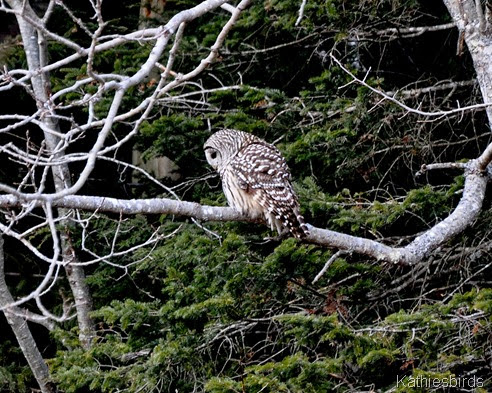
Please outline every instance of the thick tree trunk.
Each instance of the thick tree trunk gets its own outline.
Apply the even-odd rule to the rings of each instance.
[[[21,349],[40,387],[42,393],[51,393],[57,391],[55,385],[50,382],[50,379],[48,367],[43,358],[32,335],[28,325],[26,319],[18,315],[18,308],[11,308],[7,306],[15,301],[9,292],[5,279],[5,274],[4,270],[5,260],[3,245],[3,237],[0,235],[0,307],[3,311],[7,320],[13,331]]]
[[[59,124],[48,112],[51,87],[49,76],[45,73],[36,74],[37,70],[46,65],[48,56],[45,39],[40,32],[24,19],[24,15],[42,25],[41,20],[36,15],[28,3],[16,0],[9,0],[8,4],[15,10],[21,12],[16,15],[23,42],[29,70],[34,73],[31,81],[38,108],[46,111],[43,121],[49,129],[60,132]],[[64,229],[60,235],[61,251],[64,261],[68,262],[65,269],[73,295],[77,312],[77,318],[80,332],[79,336],[82,346],[88,349],[95,334],[93,323],[89,315],[92,303],[90,292],[85,280],[85,274],[83,268],[72,263],[78,261],[70,240],[70,223],[67,219],[64,223]],[[72,186],[68,165],[52,166],[53,181],[57,192]],[[57,151],[59,140],[56,136],[48,132],[44,132],[47,149],[52,152]],[[69,212],[65,209],[58,209],[58,216],[64,216]],[[53,153],[54,158],[59,157],[63,152]]]
[[[482,8],[482,2],[470,0],[443,0],[460,33],[460,38],[458,42],[458,52],[462,51],[463,42],[466,44],[473,61],[484,103],[492,103],[492,26],[490,18],[490,12],[487,7]],[[486,109],[490,128],[492,128],[492,106]]]

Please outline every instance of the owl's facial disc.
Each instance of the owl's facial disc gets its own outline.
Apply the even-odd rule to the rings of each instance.
[[[212,168],[216,170],[219,166],[221,158],[220,152],[217,150],[211,147],[206,147],[205,149],[205,153],[207,161],[212,167]]]

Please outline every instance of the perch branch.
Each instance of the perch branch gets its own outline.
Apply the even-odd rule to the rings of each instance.
[[[437,248],[454,237],[474,222],[481,210],[488,178],[482,169],[483,162],[478,160],[470,160],[465,166],[465,181],[462,198],[453,212],[445,219],[416,238],[405,247],[392,247],[373,240],[349,235],[308,225],[310,234],[305,238],[307,242],[333,247],[369,256],[373,258],[395,264],[412,265],[417,264],[428,256]],[[201,205],[197,203],[163,198],[126,200],[113,198],[101,197],[68,195],[51,201],[51,206],[92,211],[109,212],[126,215],[143,214],[167,214],[179,216],[191,217],[200,221],[247,221],[252,222],[256,221],[231,208]],[[22,198],[22,194],[0,196],[0,207],[7,208],[24,206],[28,201],[36,207],[42,207],[45,202],[41,200],[34,200],[30,198]]]

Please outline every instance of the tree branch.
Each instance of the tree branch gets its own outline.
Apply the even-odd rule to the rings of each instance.
[[[445,219],[416,238],[405,247],[392,247],[370,239],[362,238],[308,225],[310,232],[305,241],[317,244],[337,248],[370,256],[376,259],[396,264],[409,265],[417,264],[429,255],[434,250],[454,237],[474,222],[481,210],[488,178],[481,169],[481,161],[472,160],[466,164],[461,164],[457,167],[465,166],[465,183],[461,200],[453,212]],[[221,222],[236,221],[257,222],[250,218],[229,207],[222,207],[202,205],[194,202],[181,201],[165,198],[122,200],[114,198],[85,196],[66,196],[51,202],[53,207],[115,213],[126,215],[143,214],[169,214],[178,216],[191,217],[200,221],[216,221]],[[23,206],[27,201],[14,195],[1,195],[0,200],[0,207],[7,208]],[[34,208],[43,206],[43,200],[34,200]]]
[[[352,37],[354,34],[358,39],[367,37],[376,36],[380,38],[384,38],[393,39],[402,37],[407,38],[419,36],[425,33],[430,32],[440,31],[450,29],[456,27],[455,21],[439,25],[427,26],[419,26],[395,28],[388,28],[380,30],[372,31],[355,31],[351,32]]]
[[[6,318],[14,333],[21,349],[40,387],[42,393],[51,393],[56,391],[56,387],[50,382],[48,367],[43,358],[32,335],[24,316],[19,316],[19,309],[8,305],[14,302],[6,283],[4,272],[5,256],[3,248],[3,238],[0,234],[0,306],[3,310]]]
[[[488,110],[492,105],[492,103],[477,104],[454,109],[450,110],[430,112],[419,110],[411,107],[398,100],[391,95],[384,92],[373,87],[363,80],[359,78],[346,68],[342,64],[331,52],[330,55],[331,59],[346,73],[353,79],[349,84],[354,82],[366,87],[373,92],[381,96],[382,100],[387,100],[399,106],[403,109],[410,113],[428,117],[439,118],[458,113],[462,113],[470,110],[474,110],[482,108],[486,108]]]

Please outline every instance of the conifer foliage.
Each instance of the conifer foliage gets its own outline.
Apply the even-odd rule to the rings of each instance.
[[[390,0],[368,1],[342,0],[188,1],[132,0],[36,1],[6,0],[0,4],[1,31],[0,200],[0,392],[127,392],[292,393],[359,392],[492,391],[492,315],[490,197],[487,185],[490,176],[492,107],[492,37],[488,6],[471,0]],[[276,145],[288,161],[303,215],[312,228],[308,239],[274,238],[268,227],[227,208],[218,177],[207,165],[201,146],[211,133],[224,127],[248,131]]]

